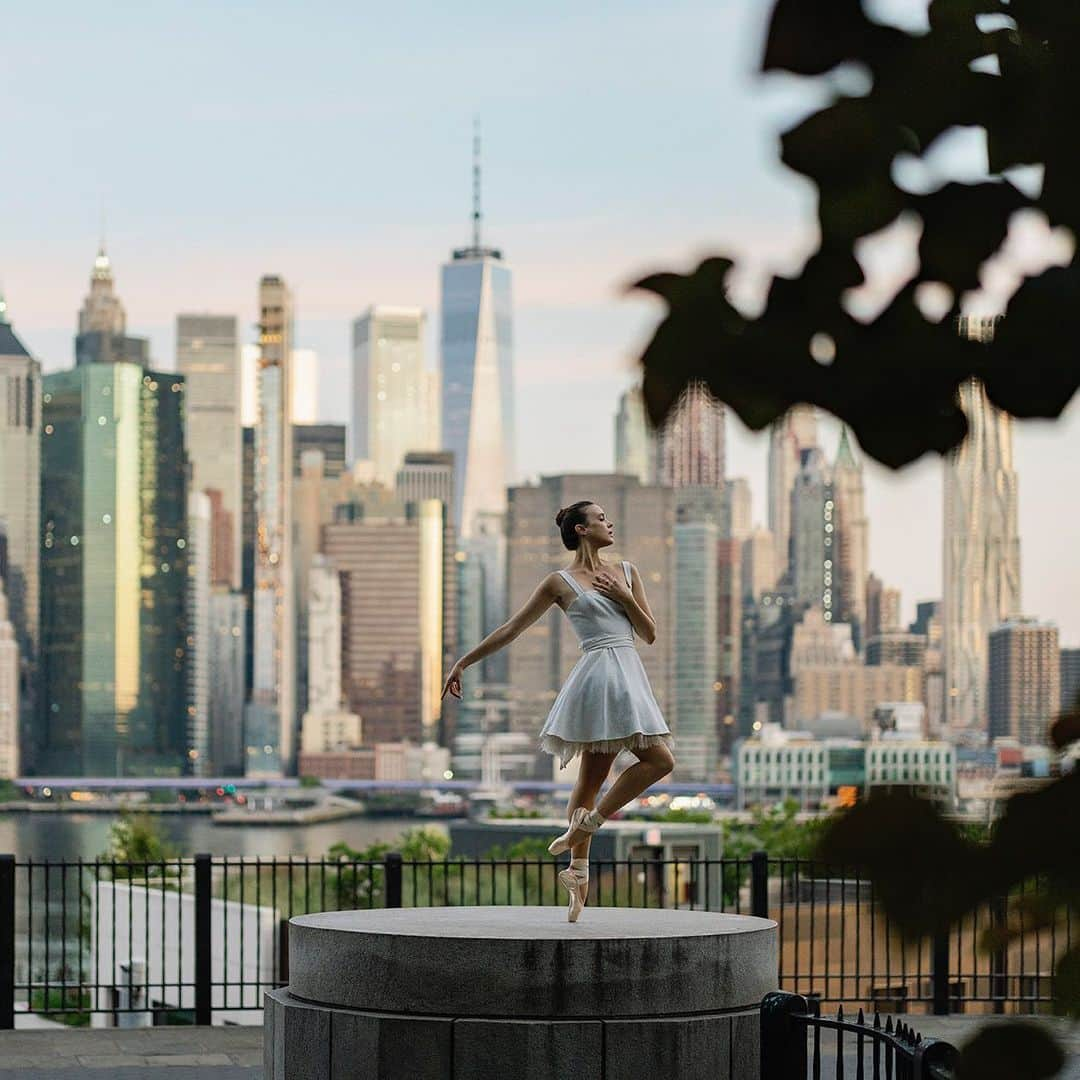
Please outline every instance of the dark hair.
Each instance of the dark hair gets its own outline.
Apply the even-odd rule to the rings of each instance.
[[[595,503],[591,500],[581,500],[559,510],[555,517],[556,526],[560,529],[562,541],[568,550],[575,550],[579,547],[580,539],[575,531],[576,525],[586,525],[586,518],[585,509]]]

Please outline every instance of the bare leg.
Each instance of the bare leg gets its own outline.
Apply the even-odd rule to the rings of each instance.
[[[670,750],[661,743],[647,748],[632,751],[639,759],[637,763],[622,772],[600,802],[598,810],[607,819],[637,796],[671,772],[674,764],[674,758]]]
[[[574,809],[581,805],[590,810],[594,807],[597,795],[604,782],[617,755],[613,753],[582,753],[578,778],[569,798],[567,810],[568,819],[572,816]],[[582,832],[580,840],[571,846],[570,853],[572,858],[588,858],[592,834]]]
[[[670,750],[661,743],[647,748],[630,751],[638,757],[638,762],[620,774],[597,808],[605,819],[609,817],[646,789],[672,771],[674,758]],[[591,834],[577,829],[571,838],[571,850],[576,858],[579,847],[586,854]],[[582,772],[584,777],[588,759],[592,757],[604,757],[607,761],[604,777],[615,755],[589,755],[583,755]],[[592,803],[573,802],[578,790],[576,785],[568,811],[571,815],[575,806],[583,805],[592,810]],[[593,799],[602,783],[602,778],[594,790]]]

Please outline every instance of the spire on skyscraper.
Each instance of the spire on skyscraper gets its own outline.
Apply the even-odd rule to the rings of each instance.
[[[474,120],[473,153],[473,247],[479,249],[481,245],[481,223],[482,219],[481,200],[482,195],[481,180],[481,144],[480,123],[478,115]]]
[[[844,424],[841,429],[841,434],[835,461],[835,467],[840,468],[859,469],[859,464],[854,455],[848,435],[848,428]]]
[[[502,255],[500,250],[482,246],[482,175],[480,123],[478,115],[474,120],[472,151],[472,241],[469,247],[454,250],[452,257],[456,260],[487,257],[501,260]]]
[[[126,330],[126,317],[123,306],[114,292],[114,281],[110,260],[102,237],[94,262],[90,282],[90,289],[79,315],[79,333],[98,332],[122,336]]]

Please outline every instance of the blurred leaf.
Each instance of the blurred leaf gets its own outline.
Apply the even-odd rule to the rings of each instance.
[[[979,900],[986,873],[986,852],[962,837],[931,803],[906,794],[889,794],[858,805],[831,823],[820,840],[818,855],[827,862],[859,866],[874,883],[875,891],[892,917],[904,932],[922,935],[946,927]]]
[[[763,70],[784,69],[803,75],[818,75],[828,71],[847,59],[860,56],[878,35],[880,28],[871,23],[864,14],[860,0],[778,0],[774,7],[762,66]]]
[[[922,279],[943,281],[956,292],[979,288],[979,267],[996,252],[1006,238],[1010,218],[1014,212],[1027,204],[1028,200],[1008,182],[988,182],[976,184],[950,183],[931,194],[915,199],[915,207],[925,223],[919,247]]]
[[[1038,1080],[1055,1076],[1063,1066],[1065,1059],[1062,1050],[1045,1030],[1032,1022],[1011,1021],[985,1027],[961,1048],[956,1070],[957,1080]]]
[[[1054,1010],[1056,1014],[1069,1016],[1073,1018],[1080,1018],[1080,947],[1073,947],[1058,958],[1054,970]]]
[[[1062,321],[1080,302],[1075,269],[1052,268],[1022,283],[991,347],[959,340],[952,316],[931,325],[914,304],[915,289],[923,282],[943,282],[958,297],[979,284],[979,269],[1002,249],[1014,211],[1029,205],[1080,234],[1080,145],[1072,129],[1080,104],[1080,6],[1045,0],[932,0],[927,34],[911,34],[872,21],[859,0],[775,0],[762,65],[807,76],[823,75],[847,61],[863,65],[871,76],[870,90],[861,96],[835,96],[780,137],[781,160],[816,185],[821,245],[796,277],[774,279],[763,314],[747,319],[728,302],[723,283],[733,264],[727,259],[707,259],[692,275],[656,274],[639,284],[667,299],[670,309],[643,355],[645,400],[654,425],[662,422],[689,381],[702,380],[754,430],[761,429],[799,402],[820,406],[851,426],[868,456],[897,469],[930,451],[945,453],[964,439],[968,425],[956,402],[958,385],[970,376],[984,379],[993,402],[1015,417],[1057,417],[1080,386],[1080,358]],[[973,184],[949,183],[927,195],[901,189],[893,175],[900,155],[925,156],[939,136],[972,125],[986,130],[991,173],[1019,164],[1043,164],[1045,181],[1037,198],[1029,198],[998,176]],[[845,292],[861,281],[853,245],[912,211],[922,219],[919,272],[873,323],[864,326],[845,311]],[[808,350],[814,334],[829,334],[835,345],[835,361],[827,368],[815,363]],[[983,31],[978,15],[1007,15],[1007,25]],[[996,56],[999,70],[972,70],[973,61]]]
[[[1052,267],[1036,277],[1027,278],[1009,302],[1005,319],[999,323],[993,341],[987,349],[987,364],[983,377],[989,397],[1000,408],[1018,417],[1057,417],[1066,406],[1080,384],[1080,353],[1070,335],[1062,334],[1062,314],[1080,309],[1080,273],[1075,262],[1066,268]]]
[[[989,850],[995,863],[995,885],[1004,888],[1039,874],[1048,874],[1064,887],[1075,888],[1080,882],[1080,831],[1073,826],[1080,815],[1080,770],[1075,770],[1035,791],[1016,794],[1009,799],[997,824]]]
[[[1079,695],[1070,708],[1056,719],[1050,730],[1050,741],[1056,749],[1061,750],[1080,738],[1080,697]]]

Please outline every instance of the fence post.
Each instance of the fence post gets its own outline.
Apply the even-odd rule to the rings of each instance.
[[[211,919],[212,894],[211,885],[211,856],[207,854],[196,854],[195,860],[195,1024],[208,1027],[212,1022],[211,951],[212,924]]]
[[[754,851],[751,856],[751,905],[752,915],[761,918],[768,918],[768,857],[766,851]]]
[[[933,1015],[941,1016],[948,1015],[950,1010],[949,993],[949,961],[950,941],[949,928],[935,930],[932,940],[931,970],[932,976],[932,1009]]]
[[[808,1015],[807,1000],[800,995],[779,991],[766,994],[760,1006],[760,1080],[790,1080],[795,1077],[805,1077],[807,1072],[807,1041],[805,1027],[792,1019],[796,1015]]]
[[[387,852],[384,859],[385,883],[385,907],[390,908],[400,908],[402,904],[402,855],[398,852]]]
[[[9,1030],[14,1029],[15,950],[15,856],[11,854],[0,855],[0,1029]]]
[[[993,1000],[993,1011],[997,1014],[1003,1014],[1008,985],[1008,960],[1007,947],[1003,945],[994,948],[991,954],[991,996]],[[995,930],[1003,930],[1007,924],[1007,900],[1003,896],[992,900],[990,904],[991,927]]]

